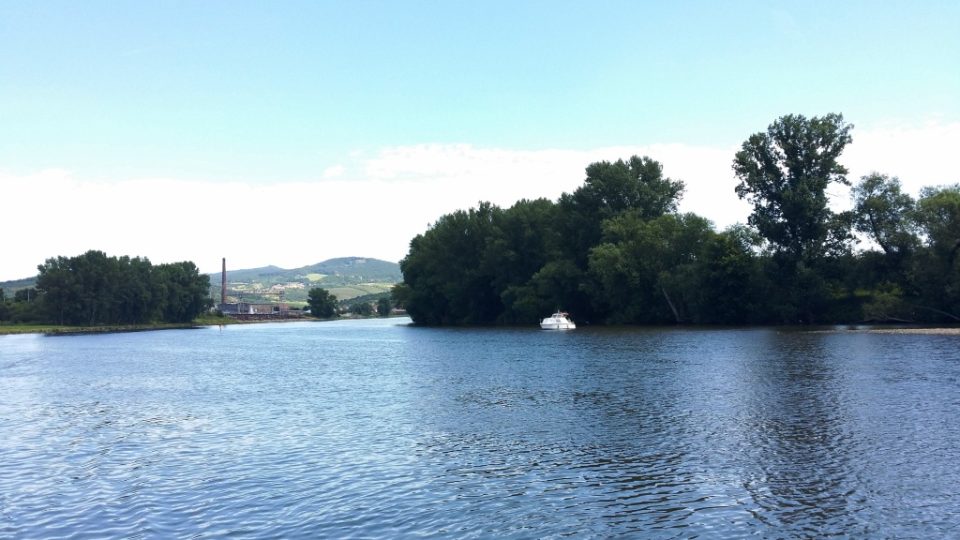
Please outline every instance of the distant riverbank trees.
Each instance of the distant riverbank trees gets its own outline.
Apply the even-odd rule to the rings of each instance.
[[[40,266],[33,297],[27,299],[18,311],[21,322],[92,326],[117,324],[178,323],[190,322],[209,309],[212,304],[209,295],[209,276],[201,275],[193,262],[184,262],[154,265],[144,258],[114,257],[92,250],[78,256],[49,258]]]
[[[308,304],[311,315],[317,318],[331,318],[337,315],[338,311],[338,302],[336,297],[323,288],[317,287],[309,290],[308,295]]]
[[[851,185],[838,158],[851,140],[852,127],[838,114],[819,117],[785,116],[745,141],[733,161],[737,194],[754,205],[748,223],[717,232],[706,218],[676,210],[685,187],[681,181],[664,177],[660,163],[645,156],[588,165],[584,185],[557,200],[521,200],[506,210],[486,202],[442,216],[428,230],[414,238],[401,267],[405,280],[394,289],[394,299],[417,323],[432,325],[489,324],[529,324],[559,307],[570,311],[578,321],[596,323],[665,324],[777,324],[881,321],[960,322],[960,185],[924,189],[917,200],[902,192],[899,180],[876,172],[864,177],[852,187],[853,210],[835,213],[828,207],[827,190],[832,184]]]

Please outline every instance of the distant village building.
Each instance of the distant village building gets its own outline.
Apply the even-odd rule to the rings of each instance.
[[[256,320],[272,318],[297,318],[302,317],[302,310],[290,310],[288,304],[284,303],[275,304],[273,303],[257,303],[239,302],[237,303],[222,303],[217,306],[219,311],[226,316],[246,320]]]
[[[221,287],[221,301],[216,307],[224,316],[245,320],[257,320],[273,318],[298,318],[302,316],[302,312],[298,310],[291,311],[288,304],[283,302],[275,303],[256,303],[240,301],[235,303],[227,302],[227,290],[226,286],[227,280],[225,257],[222,262]],[[283,290],[281,287],[280,292],[282,301]]]

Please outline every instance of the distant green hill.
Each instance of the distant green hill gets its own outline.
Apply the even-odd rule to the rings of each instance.
[[[282,290],[284,301],[296,303],[306,301],[309,289],[316,287],[327,289],[341,301],[361,296],[386,292],[402,280],[399,264],[372,258],[352,257],[332,259],[295,269],[285,269],[275,266],[270,266],[252,269],[228,270],[227,275],[228,301],[237,301],[242,297],[244,301],[276,302]],[[218,302],[221,282],[221,273],[210,273],[211,293]]]
[[[36,277],[31,277],[22,279],[0,282],[0,286],[7,298],[12,298],[14,294],[17,290],[34,287],[36,282]]]

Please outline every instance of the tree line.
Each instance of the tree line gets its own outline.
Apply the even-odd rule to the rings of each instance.
[[[19,321],[66,325],[81,325],[142,324],[158,322],[177,323],[189,322],[208,310],[212,304],[209,294],[209,276],[200,274],[193,262],[183,262],[155,265],[145,258],[124,256],[120,257],[108,256],[104,252],[92,250],[78,256],[49,258],[40,266],[35,288],[18,291],[12,302],[0,301],[0,318],[15,319]]]
[[[383,318],[389,315],[393,307],[388,293],[379,293],[361,296],[343,302],[338,301],[337,297],[325,289],[319,287],[308,290],[308,307],[312,316],[316,318],[327,319],[339,316],[342,310],[363,317],[370,317],[375,313]],[[373,306],[376,301],[376,307]]]
[[[506,210],[484,201],[475,208],[448,213],[411,241],[408,255],[400,262],[404,280],[393,291],[394,299],[419,325],[530,324],[559,307],[571,312],[576,320],[589,323],[666,324],[794,324],[866,322],[959,322],[960,313],[960,185],[924,188],[917,200],[904,192],[898,178],[874,172],[852,185],[853,210],[835,213],[828,205],[827,188],[833,185],[851,185],[838,158],[851,140],[852,126],[836,113],[820,117],[786,115],[747,139],[733,158],[737,195],[754,206],[747,222],[719,231],[704,217],[676,211],[685,188],[682,181],[664,177],[661,164],[645,156],[588,165],[584,183],[572,193],[564,193],[558,200],[521,200]]]

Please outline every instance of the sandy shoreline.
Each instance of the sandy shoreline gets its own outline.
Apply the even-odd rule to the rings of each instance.
[[[867,331],[873,333],[898,334],[914,334],[937,335],[960,335],[960,327],[951,327],[947,328],[889,328],[871,329]]]

